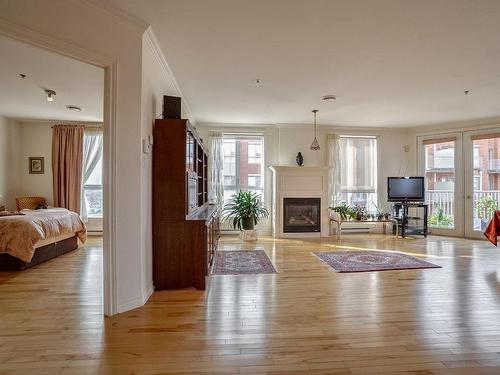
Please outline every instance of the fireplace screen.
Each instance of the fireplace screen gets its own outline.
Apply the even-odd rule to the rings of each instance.
[[[320,198],[284,198],[283,223],[283,233],[290,233],[320,232],[321,228],[320,223],[320,214],[321,210],[320,203]]]

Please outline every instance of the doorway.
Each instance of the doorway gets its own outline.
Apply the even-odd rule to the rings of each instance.
[[[425,177],[426,191],[426,200],[429,204],[429,226],[433,234],[476,238],[483,238],[482,234],[486,226],[493,215],[494,210],[500,208],[500,128],[471,131],[455,132],[418,137],[418,173]]]
[[[65,45],[48,47],[43,43],[32,43],[29,34],[20,39],[2,33],[1,38],[6,42],[1,46],[5,53],[4,44],[19,45],[23,56],[29,56],[21,60],[26,66],[20,64],[2,65],[3,75],[21,88],[9,93],[12,100],[18,98],[11,94],[25,95],[17,103],[24,105],[22,117],[15,113],[6,113],[5,116],[21,129],[19,132],[32,142],[25,145],[32,147],[20,158],[23,172],[26,168],[25,163],[26,155],[42,156],[47,163],[45,167],[46,173],[38,175],[47,177],[47,181],[52,181],[49,175],[51,168],[50,159],[51,138],[44,135],[51,134],[51,127],[56,124],[77,125],[84,125],[87,132],[100,125],[102,155],[95,170],[101,171],[99,185],[100,206],[98,213],[95,206],[88,213],[91,219],[95,221],[94,231],[99,237],[90,238],[90,247],[100,247],[106,251],[100,250],[102,260],[98,272],[102,281],[100,306],[105,315],[112,315],[117,312],[115,275],[113,232],[111,228],[114,224],[108,219],[112,217],[113,179],[110,177],[114,161],[111,156],[114,148],[115,99],[116,71],[116,64],[105,59],[101,62],[89,63],[88,59],[65,49]],[[20,184],[23,190],[11,189],[12,193],[8,197],[8,209],[12,207],[12,197],[28,195],[42,195],[48,198],[48,202],[51,206],[52,188],[41,189],[46,186],[38,181],[28,184]],[[99,95],[87,92],[92,91],[94,80],[89,79],[90,70],[100,70]],[[81,117],[77,115],[88,116],[98,111],[94,102],[98,102],[100,113],[99,119]],[[50,101],[46,89],[54,89],[53,97]],[[86,198],[90,189],[96,186],[83,186]],[[77,106],[81,98],[95,98]],[[27,106],[32,99],[41,104]],[[82,73],[78,68],[82,66],[90,67]],[[38,57],[34,58],[29,51],[36,51]],[[9,57],[14,61],[15,54],[8,52]],[[48,62],[42,59],[38,55],[52,59]],[[32,114],[28,114],[31,108],[39,112]],[[27,186],[35,191],[25,191]],[[69,84],[76,79],[78,84]],[[71,88],[78,87],[78,93]],[[30,130],[36,127],[36,133]]]

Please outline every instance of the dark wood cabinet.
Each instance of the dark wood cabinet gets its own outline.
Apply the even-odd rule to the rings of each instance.
[[[206,279],[210,272],[219,237],[219,212],[216,206],[208,204],[208,155],[207,150],[196,131],[187,120],[170,119],[168,120],[156,120],[154,128],[153,161],[153,279],[156,290],[192,287],[202,290],[206,288]]]

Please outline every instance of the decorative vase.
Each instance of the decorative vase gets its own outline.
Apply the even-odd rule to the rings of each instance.
[[[299,166],[302,166],[304,161],[303,157],[301,153],[302,152],[298,152],[297,156],[296,157],[296,161]]]

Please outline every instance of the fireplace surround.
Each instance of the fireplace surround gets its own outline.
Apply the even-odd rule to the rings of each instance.
[[[330,168],[317,166],[270,166],[273,175],[272,182],[272,233],[275,238],[292,238],[325,237],[329,236],[328,179]],[[308,200],[308,204],[313,203],[316,208],[312,210],[297,204],[298,200]],[[286,218],[292,218],[292,223]]]

